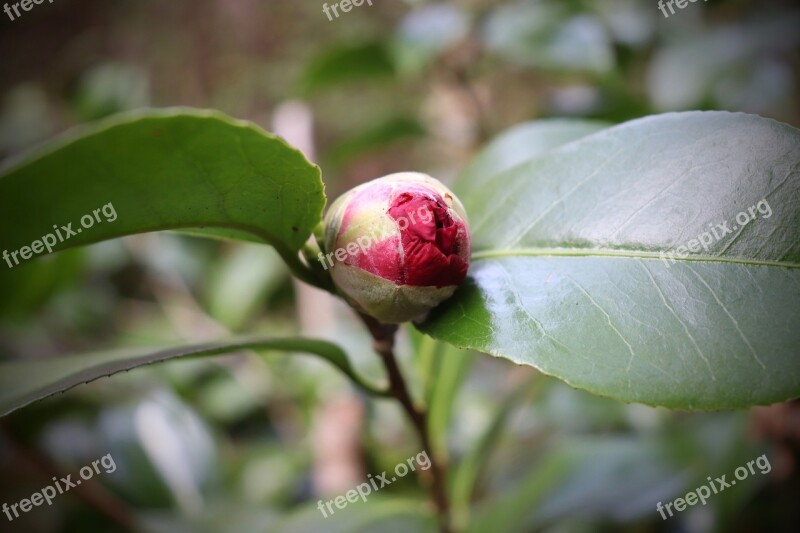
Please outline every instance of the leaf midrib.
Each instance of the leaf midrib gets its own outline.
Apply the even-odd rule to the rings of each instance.
[[[645,259],[662,259],[671,260],[671,256],[661,256],[662,252],[655,252],[624,250],[563,248],[524,248],[520,249],[488,250],[474,252],[470,258],[474,261],[496,258],[522,256],[547,257],[613,257]],[[726,257],[704,256],[697,255],[683,258],[674,257],[675,262],[719,262],[736,264],[790,268],[800,268],[800,263],[761,260]]]

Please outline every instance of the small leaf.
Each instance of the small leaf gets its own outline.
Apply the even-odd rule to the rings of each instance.
[[[309,93],[318,91],[346,83],[368,80],[381,80],[395,76],[395,67],[388,47],[383,41],[370,41],[362,43],[346,44],[339,44],[314,57],[307,67],[300,82],[302,91]]]
[[[398,116],[390,118],[376,125],[345,140],[331,149],[328,157],[333,165],[340,167],[348,163],[357,157],[367,152],[381,149],[398,142],[422,138],[427,134],[422,124],[411,118]]]
[[[241,350],[272,350],[308,353],[322,357],[343,372],[368,393],[383,396],[385,392],[361,379],[354,371],[345,353],[337,346],[326,341],[298,338],[277,339],[244,337],[221,341],[168,348],[130,348],[37,360],[6,363],[0,365],[0,416],[4,416],[35,401],[84,383],[125,370],[129,370],[140,366],[182,357],[203,357]]]
[[[692,112],[655,116],[614,127],[553,150],[460,195],[470,215],[474,252],[468,281],[420,327],[434,338],[536,367],[579,388],[620,400],[687,409],[738,408],[786,400],[800,395],[800,328],[800,234],[800,130],[760,117],[720,112]],[[694,241],[710,239],[705,250]],[[665,255],[687,250],[687,257]]]

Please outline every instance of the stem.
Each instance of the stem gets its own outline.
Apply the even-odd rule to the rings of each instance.
[[[122,501],[116,498],[113,494],[98,483],[92,481],[88,481],[82,484],[68,488],[69,492],[97,510],[125,531],[137,531],[134,512]],[[0,436],[17,456],[21,465],[48,482],[54,475],[61,478],[61,472],[51,460],[35,451],[26,451],[22,446],[18,444],[4,424],[0,424]]]
[[[299,253],[297,252],[286,251],[276,247],[280,255],[294,276],[300,280],[312,286],[331,293],[335,293],[332,282],[328,279],[319,279],[314,272],[300,260]]]
[[[395,335],[397,329],[397,325],[384,325],[379,323],[374,319],[366,315],[360,314],[362,320],[369,330],[374,340],[374,349],[382,358],[389,380],[389,393],[399,401],[410,420],[430,460],[430,480],[429,489],[438,514],[440,533],[451,533],[450,506],[447,492],[446,479],[447,472],[444,463],[440,461],[435,452],[428,429],[426,409],[415,406],[409,392],[393,351]]]

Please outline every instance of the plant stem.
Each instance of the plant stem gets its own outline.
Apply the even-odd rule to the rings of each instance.
[[[387,372],[390,394],[398,400],[404,409],[420,439],[423,449],[427,452],[430,462],[430,492],[437,511],[439,526],[441,533],[452,533],[449,502],[446,483],[446,466],[440,461],[435,452],[428,429],[427,418],[427,410],[415,405],[410,395],[404,378],[401,372],[394,353],[394,342],[397,326],[381,324],[371,317],[360,314],[363,321],[369,330],[374,340],[374,349],[381,357]]]
[[[101,485],[93,481],[85,483],[68,488],[69,492],[97,510],[121,529],[127,531],[138,531],[134,511],[124,502],[118,499]],[[0,437],[6,442],[2,442],[17,456],[18,464],[49,483],[51,478],[55,476],[61,477],[61,470],[49,459],[34,449],[28,451],[14,439],[10,431],[4,424],[0,424]]]
[[[321,278],[317,276],[315,272],[301,261],[298,252],[287,251],[277,247],[275,247],[294,276],[300,280],[310,285],[331,293],[335,293],[332,283],[329,278]]]

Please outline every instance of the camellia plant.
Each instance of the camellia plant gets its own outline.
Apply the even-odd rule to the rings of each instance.
[[[427,406],[412,396],[394,352],[397,328],[413,327],[431,340],[529,365],[581,389],[618,400],[685,410],[734,409],[783,401],[800,396],[800,236],[800,130],[753,115],[719,112],[686,112],[652,116],[614,126],[591,121],[561,120],[533,122],[497,139],[476,157],[450,189],[427,175],[405,172],[376,179],[347,192],[328,208],[319,169],[280,138],[215,112],[175,109],[120,116],[56,142],[8,167],[0,178],[0,242],[6,250],[37,249],[52,228],[84,216],[98,206],[112,203],[117,219],[72,234],[52,247],[55,251],[139,233],[173,229],[207,237],[255,241],[274,247],[297,279],[345,299],[368,330],[386,370],[386,383],[373,383],[356,372],[343,348],[318,339],[241,337],[179,347],[131,348],[4,364],[0,370],[0,413],[5,415],[32,402],[98,378],[151,363],[182,357],[205,357],[243,349],[313,354],[330,362],[369,395],[395,399],[406,412],[432,462],[425,479],[443,532],[463,528],[464,494],[451,503],[446,462],[435,444]],[[509,146],[515,146],[515,158],[504,157]]]

